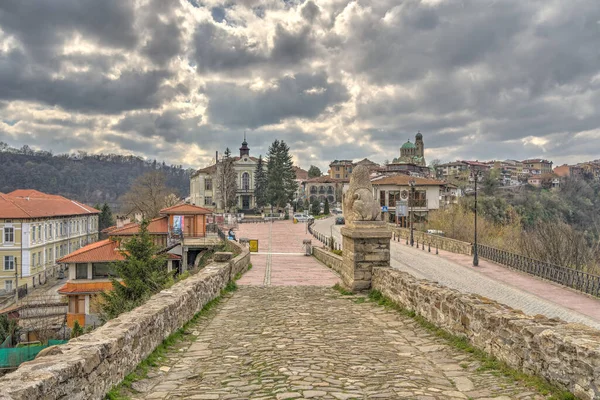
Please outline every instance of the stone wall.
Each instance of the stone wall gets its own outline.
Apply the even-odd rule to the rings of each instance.
[[[49,348],[34,360],[23,364],[14,372],[0,378],[0,400],[63,399],[76,400],[103,399],[106,393],[114,386],[118,384],[167,337],[185,324],[210,301],[217,297],[227,284],[230,278],[247,269],[250,256],[248,250],[244,249],[241,254],[228,262],[210,264],[198,273],[155,295],[145,304],[108,322],[94,331],[72,340],[68,344]]]
[[[313,252],[313,256],[333,270],[340,274],[342,273],[343,263],[342,255],[341,257],[331,252],[324,248],[312,247]]]
[[[429,233],[414,230],[413,233],[414,240],[419,242],[419,246],[425,241],[426,248],[430,242],[432,249],[438,244],[438,249],[460,254],[472,255],[472,247],[471,243],[461,241],[436,235],[428,234]],[[393,226],[391,229],[394,234],[393,240],[398,240],[398,238],[405,241],[405,240],[410,238],[410,229],[406,228],[400,228]]]
[[[531,317],[509,307],[477,295],[462,293],[425,280],[419,280],[406,273],[388,268],[373,268],[372,287],[404,308],[414,311],[432,323],[456,335],[466,336],[473,345],[496,357],[516,369],[534,375],[542,376],[552,383],[567,389],[583,400],[600,399],[600,332],[584,325],[567,323],[563,321],[539,316]]]

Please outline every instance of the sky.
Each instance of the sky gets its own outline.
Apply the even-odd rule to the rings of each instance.
[[[265,155],[272,140],[286,140],[299,167],[315,165],[326,171],[331,160],[368,158],[379,163],[399,156],[399,147],[419,131],[424,136],[426,160],[548,158],[557,165],[600,158],[600,6],[596,0],[311,0],[307,1],[275,0],[104,0],[0,1],[0,139],[14,147],[28,146],[60,153],[76,152],[133,154],[194,168],[205,167],[228,146],[237,154],[245,131],[252,156]]]

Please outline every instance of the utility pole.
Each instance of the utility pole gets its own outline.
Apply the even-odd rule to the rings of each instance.
[[[15,276],[15,303],[19,302],[18,301],[18,261],[17,257],[14,258]]]
[[[473,261],[473,266],[477,267],[479,263],[478,256],[477,233],[477,198],[478,194],[477,190],[478,178],[479,174],[477,170],[475,170],[475,202],[474,219],[475,223],[474,232],[474,238]]]

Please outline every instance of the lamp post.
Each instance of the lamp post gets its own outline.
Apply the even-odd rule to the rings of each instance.
[[[410,245],[414,247],[414,237],[413,233],[414,227],[414,212],[415,190],[415,180],[410,178],[409,182],[410,190],[411,188],[412,202],[409,198],[409,203],[411,211],[410,212]]]
[[[475,199],[474,220],[475,224],[474,229],[474,239],[473,260],[473,266],[477,267],[479,263],[478,255],[477,236],[477,194],[478,196],[477,188],[479,175],[479,171],[475,170],[474,171],[475,187],[474,185],[475,190],[474,195],[475,193]]]

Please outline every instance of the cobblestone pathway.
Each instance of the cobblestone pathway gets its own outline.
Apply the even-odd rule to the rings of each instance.
[[[338,278],[313,259],[305,256],[272,255],[272,274],[270,284],[265,279],[267,256],[252,254],[254,268],[239,281],[240,286],[235,293],[226,296],[222,303],[188,329],[186,340],[180,342],[171,350],[160,368],[151,369],[146,380],[134,383],[133,387],[141,392],[130,396],[135,399],[416,399],[424,400],[455,399],[541,399],[545,398],[505,378],[476,370],[481,366],[470,354],[455,349],[417,324],[414,320],[357,296],[343,296],[329,287]],[[246,232],[264,240],[264,244],[269,250],[269,231],[272,239],[270,248],[272,252],[290,251],[306,234],[293,224],[276,223],[269,229],[267,225],[251,227]],[[289,278],[280,280],[275,271]]]

